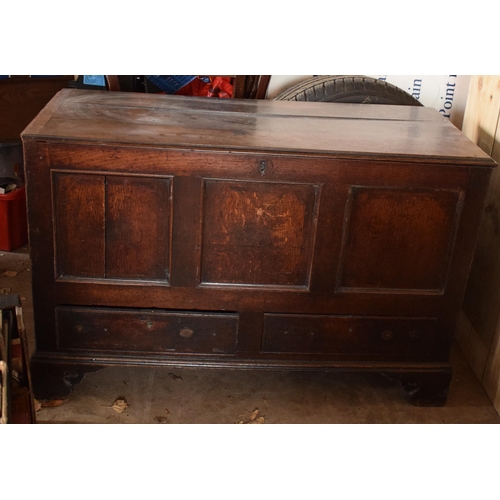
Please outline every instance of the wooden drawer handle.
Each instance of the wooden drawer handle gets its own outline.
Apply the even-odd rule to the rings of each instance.
[[[389,330],[386,330],[382,332],[381,337],[383,340],[387,341],[392,339],[394,335],[394,333],[393,332]]]
[[[179,335],[184,338],[190,338],[193,336],[194,332],[192,329],[185,327],[181,329]]]

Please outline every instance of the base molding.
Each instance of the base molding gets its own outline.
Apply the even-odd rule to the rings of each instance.
[[[93,357],[51,352],[36,352],[31,359],[31,370],[35,396],[38,400],[59,397],[67,397],[88,372],[95,372],[106,367],[117,366],[198,368],[208,369],[241,370],[321,371],[326,372],[367,372],[378,373],[393,381],[398,382],[409,395],[410,402],[417,406],[441,406],[445,404],[451,377],[451,365],[446,362],[405,363],[401,362],[369,361],[360,362],[323,360],[298,361],[273,359],[213,358],[201,358],[196,356],[176,357],[143,356],[139,357],[125,356],[97,356]]]

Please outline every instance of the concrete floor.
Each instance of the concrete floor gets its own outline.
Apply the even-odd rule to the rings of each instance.
[[[397,384],[379,375],[358,373],[272,372],[136,367],[110,367],[86,375],[82,382],[76,385],[73,393],[58,406],[42,407],[37,413],[37,423],[196,423],[200,424],[217,423],[308,424],[361,423],[463,423],[500,423],[500,417],[456,344],[452,351],[453,378],[446,407],[418,408],[408,403],[406,394]],[[0,252],[0,293],[14,293],[21,296],[31,354],[35,347],[32,311],[30,262],[27,247],[11,252]],[[113,407],[115,400],[126,400],[127,408],[119,414]],[[18,272],[15,276],[5,276],[5,270]]]

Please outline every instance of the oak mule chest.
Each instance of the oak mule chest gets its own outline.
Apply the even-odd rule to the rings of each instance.
[[[35,391],[58,393],[75,383],[87,371],[115,364],[298,370],[360,370],[381,372],[401,382],[415,404],[444,404],[451,376],[449,354],[467,280],[489,178],[495,163],[434,109],[422,107],[218,99],[66,89],[58,93],[23,133],[26,173],[36,341],[32,367]]]

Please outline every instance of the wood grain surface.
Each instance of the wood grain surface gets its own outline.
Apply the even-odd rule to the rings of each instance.
[[[259,101],[215,100],[162,95],[145,95],[115,92],[104,92],[72,89],[61,91],[55,98],[59,105],[48,120],[38,124],[36,119],[22,134],[26,139],[35,133],[41,138],[74,142],[106,142],[121,144],[141,144],[233,150],[288,152],[307,152],[332,156],[351,155],[390,157],[452,158],[459,162],[465,161],[491,165],[491,159],[436,111],[426,108],[402,106],[386,106],[368,105],[309,103],[257,100]]]

